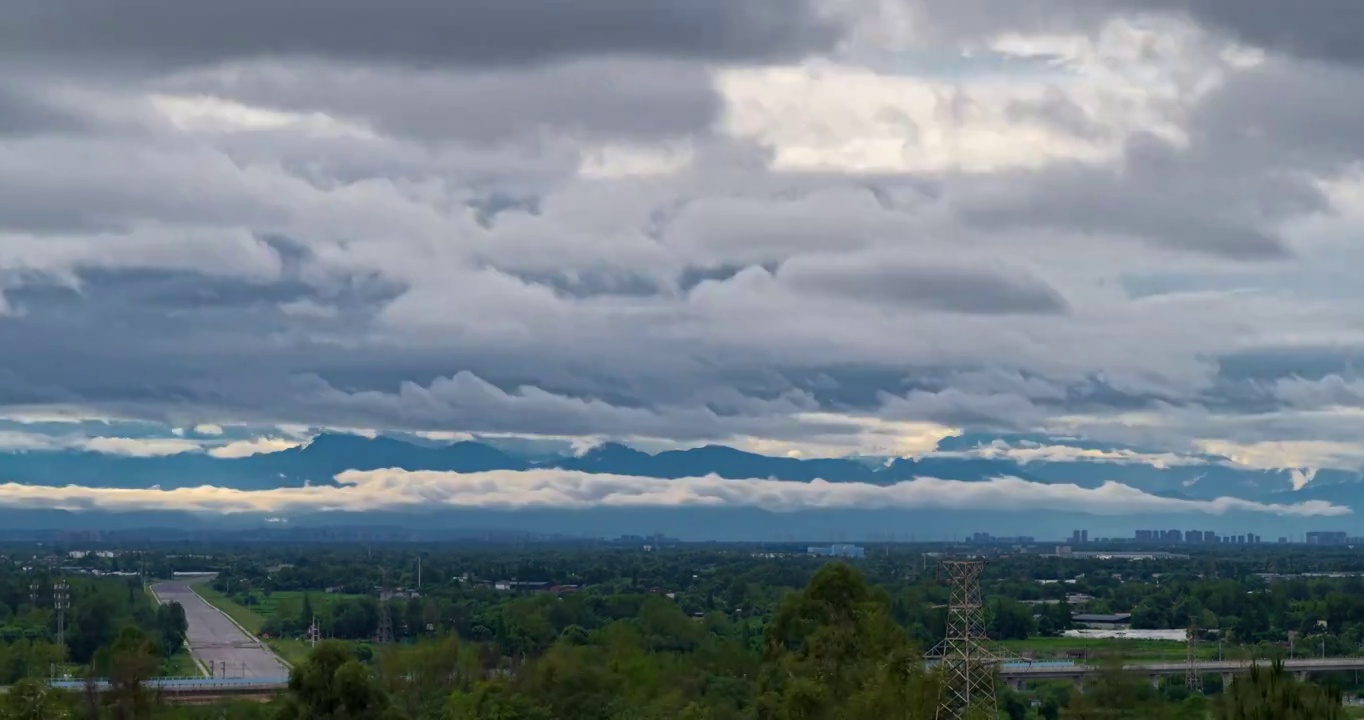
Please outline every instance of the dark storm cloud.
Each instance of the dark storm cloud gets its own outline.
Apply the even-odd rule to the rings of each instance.
[[[1142,0],[958,0],[952,2],[920,1],[926,23],[953,36],[979,36],[1002,32],[1046,32],[1091,31],[1101,23],[1118,15],[1137,16],[1153,13],[1186,18],[1213,32],[1249,46],[1301,58],[1352,63],[1364,62],[1364,46],[1358,39],[1364,36],[1364,4],[1350,0]]]
[[[0,82],[0,136],[22,136],[58,132],[77,132],[89,129],[90,125],[85,118],[45,96],[41,88],[23,84]]]
[[[910,258],[857,256],[835,258],[811,256],[794,259],[783,264],[777,274],[779,282],[797,292],[812,292],[897,307],[912,307],[958,313],[993,315],[1004,314],[1064,314],[1069,309],[1064,296],[1040,279],[1021,273],[928,262],[911,262]]]
[[[1191,121],[1201,147],[1235,173],[1254,165],[1279,169],[1308,167],[1328,173],[1347,166],[1364,155],[1364,76],[1359,70],[1323,63],[1268,62],[1256,68],[1235,75],[1198,107]],[[1292,194],[1283,196],[1291,211],[1302,204]]]
[[[1292,255],[1287,243],[1273,228],[1272,222],[1304,212],[1327,209],[1327,201],[1309,178],[1295,177],[1261,165],[1239,169],[1205,147],[1181,148],[1153,135],[1138,135],[1127,143],[1125,167],[1117,168],[1084,163],[1056,164],[1036,170],[1000,174],[981,180],[977,187],[969,189],[960,204],[966,219],[993,230],[1031,226],[1090,234],[1126,235],[1162,246],[1237,260],[1280,260]]]
[[[1182,0],[1111,0],[1131,8],[1185,13],[1204,26],[1223,31],[1249,45],[1306,58],[1350,62],[1364,62],[1364,5],[1353,0]]]
[[[294,0],[182,1],[134,0],[112,3],[101,0],[11,0],[4,4],[0,35],[0,54],[28,61],[47,56],[101,63],[127,62],[158,69],[265,56],[309,56],[422,65],[502,65],[531,63],[584,55],[619,54],[736,60],[790,57],[833,46],[840,29],[817,13],[808,0],[545,0]]]
[[[670,136],[708,127],[723,109],[706,68],[701,63],[615,58],[567,62],[536,68],[496,68],[473,71],[432,71],[303,62],[282,65],[251,64],[184,73],[159,84],[165,89],[182,94],[206,93],[251,105],[306,113],[319,111],[343,118],[364,118],[386,134],[423,140],[456,138],[484,144],[531,136],[550,127],[572,135],[614,139]]]

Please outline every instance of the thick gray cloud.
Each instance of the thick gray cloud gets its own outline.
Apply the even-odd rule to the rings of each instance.
[[[718,116],[722,107],[705,68],[699,64],[662,60],[627,60],[613,58],[572,61],[546,67],[482,69],[478,71],[417,71],[405,68],[336,65],[312,62],[278,65],[246,64],[183,74],[161,84],[167,90],[193,94],[207,93],[256,106],[303,112],[324,112],[334,116],[368,121],[385,134],[429,140],[456,139],[479,144],[528,139],[547,128],[579,136],[618,139],[670,137],[705,130]]]
[[[12,0],[3,7],[6,21],[0,28],[0,54],[22,61],[50,58],[98,63],[126,62],[158,68],[215,63],[262,56],[311,56],[422,65],[518,65],[584,55],[627,54],[742,60],[792,56],[830,46],[838,37],[838,27],[820,16],[808,0],[753,0],[739,4],[723,0],[695,0],[685,3],[627,0],[478,0],[398,0],[379,4],[358,0],[304,0],[288,3],[248,0],[228,4],[199,0],[168,4],[154,0],[132,0],[115,6],[96,0]]]
[[[1298,0],[1289,5],[1271,0],[1115,0],[1126,7],[1185,13],[1204,25],[1226,32],[1249,45],[1309,58],[1353,62],[1364,61],[1364,49],[1357,40],[1364,35],[1364,6],[1345,0]]]
[[[940,32],[969,37],[1004,32],[1032,33],[1089,31],[1117,16],[1139,17],[1154,14],[1186,18],[1211,31],[1253,47],[1304,58],[1354,63],[1364,60],[1364,50],[1356,40],[1364,33],[1364,6],[1345,0],[1299,0],[1287,6],[1277,0],[1020,0],[1005,3],[994,0],[956,0],[948,4],[924,0],[910,3],[916,13],[914,17]]]
[[[23,136],[41,133],[79,131],[87,128],[89,124],[77,114],[44,96],[43,90],[23,83],[0,82],[0,136]]]
[[[1039,279],[1018,271],[994,271],[987,267],[974,267],[964,264],[940,264],[896,256],[852,255],[829,257],[810,255],[795,258],[782,265],[776,277],[796,292],[809,292],[896,306],[978,314],[1065,313],[1069,307],[1060,293]]]
[[[949,78],[907,62],[892,73],[845,64],[859,49],[804,3],[693,1],[667,11],[637,3],[472,3],[176,5],[12,2],[0,31],[0,134],[0,406],[67,407],[187,425],[235,421],[436,431],[644,437],[676,442],[759,440],[811,452],[864,450],[869,442],[934,436],[914,423],[1089,435],[1186,450],[1202,439],[1254,444],[1358,431],[1291,387],[1295,375],[1318,378],[1344,368],[1289,358],[1246,378],[1226,358],[1287,350],[1364,347],[1364,301],[1344,268],[1360,266],[1364,211],[1355,168],[1363,156],[1364,72],[1287,36],[1255,42],[1285,49],[1256,64],[1227,51],[1227,39],[1258,36],[1207,7],[1169,2],[1208,30],[1099,28],[1140,3],[976,0],[936,5],[946,65],[967,68]],[[1039,56],[980,70],[952,43],[1009,31]],[[1077,48],[1034,32],[1082,32]],[[1312,285],[1337,287],[1328,302]],[[1334,447],[1317,458],[1352,458]]]

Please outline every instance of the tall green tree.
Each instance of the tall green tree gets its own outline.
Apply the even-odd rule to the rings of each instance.
[[[1344,720],[1347,716],[1338,690],[1330,689],[1297,679],[1285,669],[1282,662],[1276,662],[1270,667],[1254,666],[1249,675],[1236,678],[1224,692],[1217,706],[1217,720]]]
[[[387,720],[400,717],[390,706],[389,698],[370,671],[357,660],[348,644],[336,641],[328,641],[318,645],[303,664],[297,666],[291,671],[287,694],[281,703],[277,716],[281,720]]]
[[[61,693],[36,680],[23,679],[11,686],[6,694],[0,695],[0,720],[64,720],[69,713]]]

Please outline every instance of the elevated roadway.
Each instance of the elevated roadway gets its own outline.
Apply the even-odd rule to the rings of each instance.
[[[254,679],[273,680],[288,676],[289,668],[270,648],[239,625],[224,613],[202,599],[192,589],[188,581],[174,580],[154,584],[151,589],[161,603],[179,602],[184,609],[188,625],[187,641],[192,657],[213,676],[225,679]]]
[[[1031,680],[1069,679],[1077,682],[1102,671],[1105,666],[1068,661],[1046,661],[1028,662],[1003,662],[999,667],[1000,677],[1012,686]],[[1285,669],[1302,677],[1310,673],[1355,670],[1364,670],[1364,657],[1326,657],[1322,658],[1296,658],[1283,661]],[[1220,674],[1226,683],[1236,675],[1248,673],[1253,666],[1269,667],[1274,661],[1267,659],[1251,660],[1204,660],[1194,662],[1195,669],[1202,674]],[[1126,671],[1151,678],[1154,684],[1160,677],[1185,675],[1189,665],[1184,662],[1163,662],[1159,663],[1133,663],[1122,666]]]
[[[157,678],[147,681],[146,687],[160,697],[161,701],[176,704],[202,704],[231,699],[246,699],[267,700],[287,689],[287,677],[265,678],[222,678],[186,677],[182,678]],[[62,680],[49,683],[54,688],[75,693],[85,693],[89,684],[83,680]],[[108,681],[103,679],[93,681],[93,689],[97,692],[107,692],[110,688]],[[0,687],[0,693],[7,692],[8,688]]]

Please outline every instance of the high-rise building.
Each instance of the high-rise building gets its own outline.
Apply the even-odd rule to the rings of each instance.
[[[1344,545],[1347,541],[1347,533],[1336,531],[1313,531],[1306,533],[1306,543],[1312,545]]]
[[[1187,530],[1184,534],[1184,541],[1187,543],[1203,543],[1203,532],[1198,530]]]

